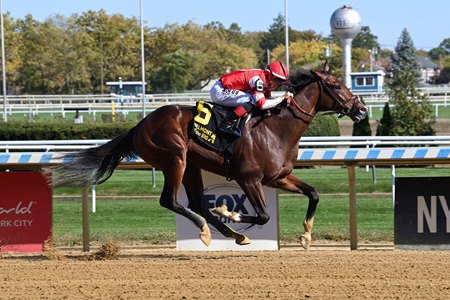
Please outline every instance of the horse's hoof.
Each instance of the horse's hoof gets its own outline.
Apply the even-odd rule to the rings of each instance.
[[[241,216],[240,214],[236,212],[232,212],[229,218],[232,221],[236,223],[240,222],[241,220]]]
[[[211,235],[210,230],[207,224],[205,224],[201,229],[201,231],[199,235],[200,239],[206,246],[210,246],[211,242]]]
[[[247,237],[244,235],[239,235],[236,239],[236,241],[235,239],[236,244],[241,245],[246,245],[251,244],[251,240]]]
[[[306,250],[310,250],[309,249],[311,242],[311,238],[304,235],[303,234],[300,238],[300,242],[302,247]]]
[[[226,217],[230,214],[226,205],[225,206],[224,204],[219,207],[215,207],[215,208],[211,210],[211,212],[218,215],[222,217]]]

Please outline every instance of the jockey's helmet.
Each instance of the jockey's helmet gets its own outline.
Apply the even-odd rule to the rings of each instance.
[[[289,76],[287,67],[282,63],[278,61],[275,61],[266,66],[266,71],[267,71],[273,76],[284,81],[287,81],[288,77]]]

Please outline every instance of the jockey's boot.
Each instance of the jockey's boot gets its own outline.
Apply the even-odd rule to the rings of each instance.
[[[233,135],[239,137],[241,134],[240,130],[238,126],[240,122],[240,120],[236,121],[238,119],[234,119],[228,118],[222,122],[219,126],[219,128],[222,132]]]
[[[245,103],[241,105],[240,105],[234,109],[232,113],[224,120],[222,122],[219,126],[219,129],[224,132],[230,134],[237,136],[241,136],[241,131],[239,127],[240,122],[242,117],[246,116],[253,108],[253,105],[250,103]]]

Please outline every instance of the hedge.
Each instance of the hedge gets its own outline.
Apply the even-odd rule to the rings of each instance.
[[[137,123],[129,122],[105,123],[98,124],[92,123],[79,124],[69,123],[56,123],[58,122],[47,123],[7,122],[0,125],[0,140],[72,140],[95,139],[111,139],[132,128]],[[339,136],[340,134],[337,117],[328,115],[316,116],[305,133],[305,136]]]
[[[135,123],[116,123],[94,124],[55,123],[37,123],[15,122],[2,123],[0,127],[0,140],[72,140],[95,139],[111,139],[126,131],[135,125]]]
[[[340,131],[337,117],[334,115],[320,115],[320,114],[315,117],[306,131],[304,136],[340,136]]]

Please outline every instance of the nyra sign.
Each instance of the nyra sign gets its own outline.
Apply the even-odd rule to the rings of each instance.
[[[277,190],[269,188],[264,188],[264,191],[268,208],[268,212],[271,217],[268,223],[262,226],[244,223],[234,223],[228,219],[214,215],[227,225],[251,239],[252,243],[244,246],[240,246],[235,243],[234,239],[226,238],[211,225],[210,226],[212,237],[212,241],[209,247],[205,246],[199,239],[199,229],[189,220],[177,214],[176,219],[177,250],[279,250],[278,237],[278,214],[277,207],[278,205]],[[244,215],[256,215],[255,211],[240,187],[234,181],[228,182],[224,178],[208,172],[202,172],[205,187],[202,204],[210,210],[225,204],[229,211],[234,211]],[[180,189],[178,197],[179,202],[184,206],[188,206],[188,201],[184,189]]]
[[[450,249],[450,177],[432,177],[430,178],[396,178],[395,209],[395,229],[394,242],[397,248],[414,249]]]

